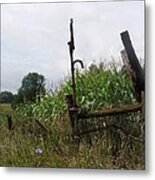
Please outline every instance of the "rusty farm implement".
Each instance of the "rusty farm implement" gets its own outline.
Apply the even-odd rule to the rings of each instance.
[[[105,117],[109,117],[114,116],[126,114],[135,113],[137,112],[141,114],[141,121],[143,121],[143,130],[144,128],[144,83],[145,85],[144,79],[144,75],[140,64],[136,55],[130,39],[128,31],[122,32],[121,35],[121,39],[123,43],[125,49],[121,52],[122,59],[125,67],[132,80],[133,86],[135,90],[135,97],[137,101],[135,104],[132,104],[122,105],[118,107],[108,108],[110,109],[104,109],[96,111],[92,111],[85,109],[79,104],[77,104],[76,93],[76,86],[75,75],[75,65],[77,62],[80,63],[82,68],[84,67],[82,60],[74,60],[74,52],[75,48],[74,39],[73,25],[73,21],[71,18],[70,25],[70,40],[68,43],[71,62],[72,92],[72,94],[67,95],[66,98],[71,125],[72,129],[72,134],[73,142],[77,145],[79,146],[81,139],[84,134],[88,134],[93,132],[107,130],[105,129],[111,128],[123,130],[122,128],[117,126],[117,124],[113,124],[108,122],[109,121],[105,121]],[[94,117],[96,122],[95,127],[90,126],[90,128],[86,128],[80,129],[81,123],[85,122],[89,119],[93,119]],[[135,137],[129,136],[132,138],[136,140],[143,141],[144,137],[142,139],[138,139]],[[97,123],[100,122],[99,118],[102,118],[102,123]]]

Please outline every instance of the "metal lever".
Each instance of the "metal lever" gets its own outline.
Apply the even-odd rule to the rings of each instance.
[[[82,70],[84,68],[84,64],[83,64],[82,60],[77,59],[77,61],[76,59],[73,63],[74,67],[76,63],[80,63]]]
[[[75,74],[74,70],[75,71],[74,67],[76,63],[80,63],[81,67],[84,68],[84,66],[82,60],[77,59],[77,60],[74,61],[73,53],[75,49],[74,40],[73,24],[73,19],[71,19],[70,22],[70,41],[68,42],[69,48],[70,57],[71,61],[71,72],[72,82],[73,98],[73,106],[76,107],[77,107],[76,98],[76,85],[75,78]]]

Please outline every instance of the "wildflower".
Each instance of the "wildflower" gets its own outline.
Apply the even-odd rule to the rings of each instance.
[[[35,151],[36,155],[41,155],[43,152],[43,150],[39,148],[36,148]]]

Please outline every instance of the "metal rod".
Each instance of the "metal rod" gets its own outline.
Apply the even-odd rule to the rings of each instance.
[[[78,117],[78,119],[83,118],[81,119],[90,118],[94,118],[108,116],[113,116],[119,114],[131,113],[132,112],[141,111],[143,106],[142,102],[141,104],[140,102],[139,104],[127,105],[124,106],[119,108],[106,109],[98,111],[96,111],[90,112],[92,111],[83,114],[79,114]]]
[[[73,19],[71,19],[70,22],[70,41],[68,42],[70,55],[71,63],[71,69],[72,83],[73,97],[73,106],[77,106],[76,101],[76,89],[75,78],[74,69],[75,71],[74,66],[74,64],[73,53],[75,49],[74,43],[74,39],[73,24]]]

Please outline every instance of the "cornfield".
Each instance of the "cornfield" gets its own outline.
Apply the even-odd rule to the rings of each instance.
[[[104,69],[97,67],[93,70],[87,70],[83,73],[79,73],[77,70],[76,76],[77,90],[76,89],[78,105],[79,104],[86,107],[91,110],[96,110],[104,108],[108,108],[120,105],[126,104],[130,104],[135,103],[134,92],[133,85],[132,87],[132,82],[128,76],[128,75],[120,71],[118,71],[116,67],[107,70],[103,68]],[[16,111],[26,116],[34,117],[46,122],[54,123],[51,121],[59,121],[67,112],[67,108],[65,98],[65,96],[72,93],[71,80],[67,79],[64,84],[60,85],[59,89],[55,91],[56,92],[51,91],[41,98],[41,100],[35,103],[27,104],[22,105],[16,108]]]

